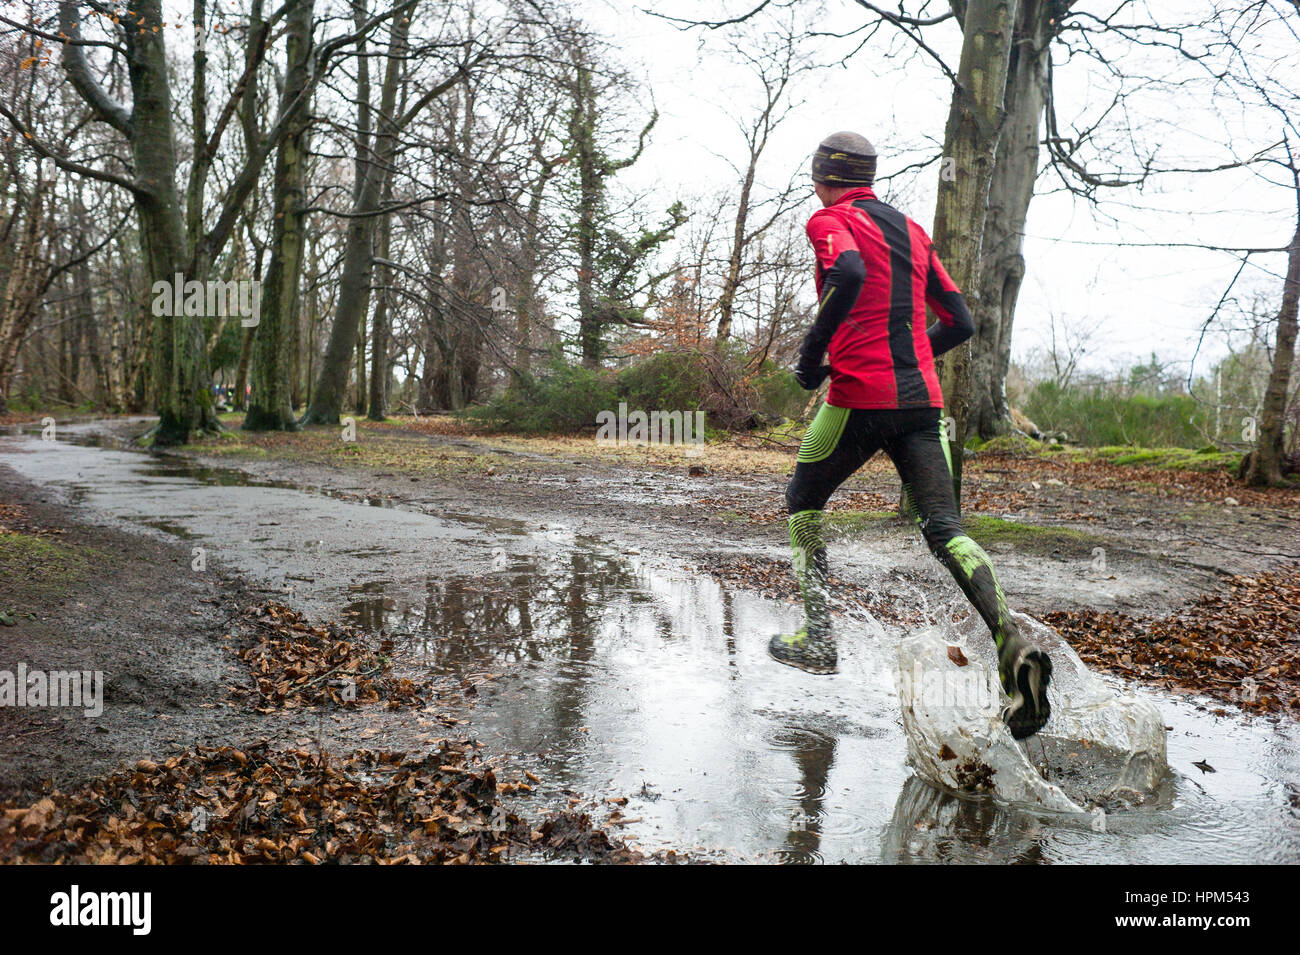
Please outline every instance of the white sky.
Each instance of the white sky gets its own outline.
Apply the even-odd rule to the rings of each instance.
[[[1189,360],[1197,334],[1240,263],[1227,254],[1191,249],[1125,249],[1103,244],[1122,236],[1133,242],[1190,242],[1277,247],[1287,244],[1295,225],[1294,196],[1245,172],[1208,176],[1170,175],[1137,190],[1106,191],[1101,214],[1066,193],[1036,195],[1030,211],[1025,248],[1027,274],[1019,301],[1012,349],[1017,358],[1045,342],[1050,313],[1073,324],[1095,325],[1093,368],[1156,353],[1164,360]],[[727,4],[717,0],[580,0],[576,11],[623,51],[626,66],[652,89],[662,117],[643,161],[626,174],[627,186],[663,197],[662,209],[676,195],[726,187],[736,175],[718,153],[743,154],[743,141],[726,111],[743,111],[754,84],[725,55],[735,36],[722,31],[681,30],[642,9],[683,17],[710,18],[750,7],[748,0]],[[942,141],[951,85],[933,64],[913,57],[905,66],[883,60],[889,30],[882,30],[879,40],[855,54],[846,67],[815,71],[799,88],[805,103],[791,115],[766,155],[759,178],[776,187],[796,168],[805,168],[811,149],[826,134],[843,128],[862,132],[877,146],[882,176],[918,158],[918,152],[900,160],[890,145]],[[1224,117],[1191,93],[1177,97],[1149,94],[1133,98],[1130,112],[1143,136],[1160,146],[1158,164],[1198,167],[1229,161],[1225,129],[1252,151],[1281,137],[1276,120],[1264,112]],[[1096,62],[1081,58],[1057,71],[1058,116],[1063,129],[1083,110],[1110,102]],[[1240,288],[1259,287],[1280,298],[1284,256],[1254,257]],[[922,174],[899,207],[930,229],[937,168]],[[861,24],[863,11],[848,0],[824,0],[824,28],[840,32]],[[961,39],[955,24],[927,31],[927,39],[955,69]],[[1221,343],[1207,340],[1197,370],[1225,351]],[[1172,1],[1152,5],[1186,17],[1186,6]],[[1084,2],[1078,6],[1104,12],[1116,5]],[[1164,54],[1154,67],[1166,71],[1175,60]],[[1125,62],[1141,66],[1141,52],[1128,54]],[[1039,182],[1040,191],[1056,182],[1050,174]],[[1300,89],[1299,67],[1289,88]]]

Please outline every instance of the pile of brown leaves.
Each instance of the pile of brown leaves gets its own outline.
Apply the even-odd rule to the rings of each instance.
[[[341,760],[300,750],[272,751],[265,742],[247,749],[202,747],[158,765],[147,759],[69,795],[55,791],[29,807],[4,808],[0,816],[0,860],[37,863],[155,864],[348,863],[492,863],[523,855],[558,852],[594,861],[636,862],[642,857],[594,826],[586,814],[560,813],[534,828],[499,802],[499,793],[531,791],[527,783],[498,783],[492,770],[476,763],[473,744],[444,741],[424,758],[363,750]]]
[[[1049,613],[1043,618],[1066,636],[1084,661],[1095,666],[1182,692],[1204,694],[1258,712],[1283,712],[1300,719],[1300,564],[1279,571],[1229,579],[1227,592],[1204,595],[1177,613],[1143,622],[1123,614],[1090,611]]]
[[[372,649],[363,630],[332,622],[325,626],[312,626],[304,615],[288,607],[269,602],[253,609],[248,616],[260,629],[254,644],[236,652],[252,676],[252,686],[230,686],[231,694],[252,703],[259,712],[327,704],[347,706],[384,700],[390,709],[426,704],[429,688],[390,674],[393,642],[385,639]]]

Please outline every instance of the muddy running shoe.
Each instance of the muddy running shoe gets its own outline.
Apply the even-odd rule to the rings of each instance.
[[[769,654],[778,662],[816,674],[832,674],[837,672],[837,653],[833,638],[828,632],[811,634],[806,626],[791,634],[780,634],[773,636],[769,644]]]
[[[1024,739],[1038,732],[1050,719],[1050,706],[1047,695],[1052,669],[1050,660],[1044,652],[1035,648],[1018,634],[1012,634],[1005,642],[999,658],[1000,677],[1004,688],[1011,699],[1002,712],[1002,717],[1008,726],[1014,739]]]

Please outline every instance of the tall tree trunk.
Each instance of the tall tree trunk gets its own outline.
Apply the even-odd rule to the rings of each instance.
[[[356,414],[361,415],[366,414],[367,398],[366,371],[366,336],[365,313],[363,312],[361,318],[357,325],[355,369],[355,384],[354,407]]]
[[[140,0],[132,4],[131,27],[123,31],[132,95],[132,108],[128,111],[106,94],[95,79],[82,47],[73,42],[64,46],[64,66],[74,87],[102,119],[127,136],[134,168],[133,192],[151,288],[158,282],[171,283],[192,264],[187,232],[179,194],[170,84],[165,43],[166,30],[159,0]],[[160,422],[153,433],[155,445],[183,444],[194,430],[219,430],[210,388],[201,318],[184,315],[153,317],[153,381]],[[75,40],[80,40],[80,4],[66,0],[59,6],[60,31]],[[202,272],[208,263],[193,263]]]
[[[346,395],[348,373],[360,326],[368,310],[372,279],[374,240],[383,181],[395,158],[397,130],[394,126],[394,115],[412,13],[392,21],[387,68],[380,96],[378,133],[371,142],[368,74],[365,54],[358,57],[358,131],[354,217],[350,219],[334,322],[303,424],[337,424]],[[364,19],[363,10],[356,15]]]
[[[371,420],[384,421],[387,401],[387,381],[389,373],[387,352],[388,328],[388,297],[381,283],[381,291],[375,307],[372,322],[371,349],[371,366],[369,378],[369,397],[367,417]]]
[[[91,365],[93,378],[91,396],[96,409],[111,409],[110,391],[99,326],[95,312],[95,299],[90,266],[88,237],[91,233],[82,194],[84,181],[78,180],[72,202],[72,216],[76,234],[73,238],[72,254],[77,263],[71,270],[74,303],[78,323],[81,327],[79,335],[86,345],[86,354]]]
[[[59,328],[60,340],[58,395],[61,402],[70,406],[76,404],[79,390],[81,337],[81,316],[75,300],[75,292],[71,275],[64,274],[64,300],[60,307],[61,319]]]
[[[293,126],[278,147],[274,178],[272,252],[263,291],[260,323],[253,329],[252,372],[252,394],[243,425],[244,430],[298,430],[293,408],[291,343],[299,312],[299,284],[304,254],[304,198],[310,113],[305,107],[297,110]],[[289,13],[286,25],[286,75],[281,99],[283,111],[306,90],[313,43],[314,0],[300,0]]]
[[[605,153],[598,138],[601,118],[600,94],[595,85],[596,71],[580,43],[573,51],[574,77],[570,90],[573,104],[569,114],[568,138],[579,187],[576,215],[578,263],[577,287],[579,337],[583,367],[598,369],[604,356],[603,329],[619,318],[619,304],[606,300],[611,291],[604,281],[608,276],[598,276],[599,236],[607,223],[605,198],[608,180],[618,172],[633,165],[643,153],[648,136],[658,121],[658,113],[652,109],[650,118],[640,131],[636,148],[622,159],[614,159]],[[676,204],[670,211],[674,221],[653,238],[644,235],[637,244],[641,254],[646,254],[685,221]],[[634,263],[629,263],[618,268],[630,268]]]
[[[305,390],[303,402],[295,401],[295,406],[310,402],[312,388],[315,378],[320,305],[320,290],[318,282],[313,282],[309,290],[306,313],[303,319],[306,323],[307,338],[306,361],[300,386]],[[308,240],[309,275],[320,275],[320,235],[318,230],[312,230]]]
[[[372,361],[370,373],[368,419],[376,421],[384,421],[387,402],[387,388],[389,375],[388,356],[389,325],[390,319],[388,305],[390,298],[388,287],[390,275],[385,265],[389,252],[391,232],[391,219],[385,216],[379,227],[376,245],[378,295],[372,321],[371,343]],[[392,175],[386,177],[382,200],[385,205],[390,204],[393,196]]]
[[[986,439],[1007,432],[1011,426],[1004,384],[1009,368],[1014,313],[1026,266],[1022,254],[1024,229],[1038,171],[1041,120],[1046,99],[1050,39],[1054,32],[1053,13],[1058,7],[1056,0],[1021,0],[1014,39],[1009,58],[1005,100],[1006,117],[999,140],[988,193],[988,211],[983,230],[978,306],[974,312],[976,334],[972,344],[972,398],[969,430]]]
[[[37,178],[28,191],[29,199],[26,210],[20,210],[20,198],[16,197],[10,216],[19,218],[22,223],[21,233],[14,235],[12,229],[7,228],[9,241],[5,243],[7,274],[0,303],[0,414],[6,410],[8,397],[20,350],[26,333],[36,316],[41,297],[43,209],[44,182],[38,173]]]
[[[303,309],[299,308],[292,317],[290,328],[290,405],[294,410],[302,406],[302,383],[305,372],[303,349]]]
[[[590,67],[580,61],[577,66],[570,134],[578,176],[577,231],[578,268],[577,283],[579,335],[583,367],[598,368],[602,359],[601,324],[595,290],[596,242],[602,183],[598,166],[600,159],[595,139],[595,100]]]
[[[438,345],[433,316],[425,309],[424,324],[424,335],[421,349],[423,357],[420,382],[416,399],[416,409],[418,413],[431,413],[438,408],[436,401],[436,372],[435,368]]]
[[[249,406],[249,375],[251,368],[251,359],[256,332],[256,328],[244,328],[242,332],[241,350],[237,368],[234,388],[235,392],[232,409],[246,411]]]
[[[154,390],[151,379],[152,367],[152,338],[153,324],[146,298],[138,303],[135,309],[136,315],[128,345],[129,351],[125,371],[124,387],[126,391],[126,409],[133,414],[142,413],[148,406],[149,395]]]
[[[1277,320],[1277,329],[1272,367],[1262,404],[1256,446],[1250,454],[1245,479],[1247,484],[1258,486],[1276,486],[1284,483],[1282,467],[1285,414],[1297,335],[1297,314],[1300,309],[1300,213],[1297,214],[1297,229],[1288,249],[1288,265],[1282,301]],[[1300,207],[1300,179],[1298,177],[1296,195]]]
[[[132,6],[143,22],[141,32],[127,31],[133,98],[131,147],[138,181],[137,207],[151,281],[173,283],[176,275],[184,275],[191,261],[177,182],[177,164],[162,14],[160,0],[145,0]],[[208,380],[202,318],[183,314],[154,317],[153,380],[160,420],[153,439],[156,446],[184,444],[195,430],[219,430]],[[184,278],[203,280],[205,276],[192,273]]]
[[[112,410],[106,366],[104,358],[98,320],[95,311],[95,303],[88,260],[83,261],[73,271],[76,294],[76,305],[93,377],[92,398],[97,409]]]
[[[546,187],[560,163],[568,158],[548,160],[543,153],[543,144],[540,139],[533,155],[540,165],[538,176],[530,188],[528,205],[525,214],[516,318],[514,362],[512,377],[517,380],[531,371],[532,341],[536,324],[539,299],[536,287],[536,275],[539,258],[538,246],[541,240],[541,213]]]
[[[933,233],[934,245],[956,284],[965,291],[976,314],[980,309],[980,256],[990,185],[1003,117],[1008,65],[1017,13],[1018,0],[969,0],[963,22],[963,46],[946,129],[944,155],[953,161],[955,177],[940,176]],[[956,423],[948,437],[951,444],[954,489],[960,502],[962,455],[972,403],[971,374],[971,346],[969,342],[947,353],[939,362],[947,412]]]
[[[475,224],[468,198],[473,194],[474,184],[470,174],[471,158],[477,155],[474,133],[475,129],[476,97],[470,81],[464,81],[464,108],[461,115],[456,148],[463,160],[456,175],[456,194],[449,205],[453,227],[451,278],[451,293],[460,313],[449,331],[451,350],[444,353],[447,408],[461,410],[473,401],[476,394],[482,347],[482,328],[486,323],[482,302],[487,292],[481,280],[482,269],[477,258]]]

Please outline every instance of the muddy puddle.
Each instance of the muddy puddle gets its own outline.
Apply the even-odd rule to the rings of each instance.
[[[908,771],[892,667],[899,631],[860,620],[842,628],[841,673],[817,678],[774,664],[764,653],[769,635],[797,623],[797,609],[693,574],[663,554],[607,536],[584,536],[542,513],[514,521],[477,517],[469,500],[463,512],[431,514],[247,479],[235,470],[197,468],[177,459],[100,446],[88,427],[64,429],[59,442],[44,442],[35,434],[0,436],[0,463],[81,505],[88,517],[178,537],[229,567],[289,591],[289,601],[315,614],[341,617],[395,635],[408,660],[442,673],[499,674],[481,685],[469,728],[490,750],[537,772],[547,793],[571,792],[600,800],[625,798],[626,836],[644,847],[692,850],[715,859],[797,862],[1300,862],[1300,735],[1293,724],[1216,716],[1192,702],[1151,693],[1170,727],[1168,753],[1175,774],[1156,805],[1097,818],[1018,813],[936,792]],[[1200,759],[1217,770],[1204,775],[1190,764]]]

